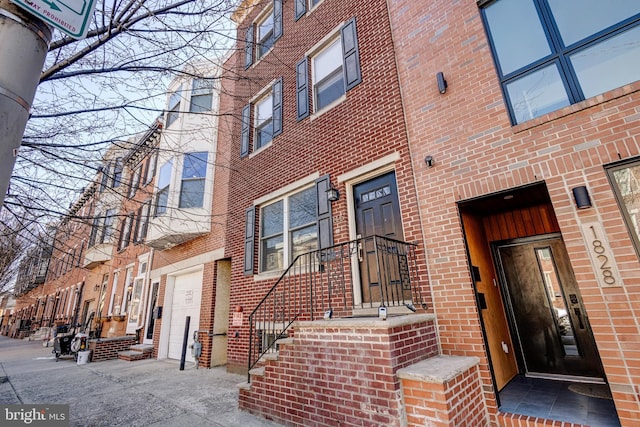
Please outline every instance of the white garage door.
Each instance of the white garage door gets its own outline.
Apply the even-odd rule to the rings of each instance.
[[[201,300],[202,281],[203,277],[202,270],[175,277],[175,284],[171,309],[171,316],[169,338],[168,358],[173,359],[181,359],[182,348],[184,336],[186,317],[190,315],[190,321],[188,345],[192,343],[193,332],[198,329],[199,323]],[[191,355],[191,349],[187,346],[186,360],[191,361],[195,361]]]

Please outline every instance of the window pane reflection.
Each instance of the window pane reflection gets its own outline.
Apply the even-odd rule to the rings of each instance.
[[[549,0],[548,2],[561,34],[565,46],[569,46],[574,43],[605,29],[624,20],[629,17],[640,13],[640,2],[637,0],[616,0],[614,7],[612,3],[599,0]]]
[[[571,320],[560,284],[550,248],[539,248],[535,250],[545,286],[545,290],[552,309],[562,346],[566,356],[580,356],[572,325]]]
[[[640,78],[638,71],[640,67],[640,27],[637,27],[604,41],[570,56],[570,58],[583,91],[585,98],[591,97],[636,81]]]
[[[532,0],[509,0],[496,2],[486,8],[486,18],[489,25],[493,43],[499,61],[502,74],[506,75],[525,66],[549,55],[551,51],[536,9]]]
[[[566,106],[570,104],[568,97],[556,65],[553,64],[538,71],[528,74],[521,78],[509,83],[506,87],[514,112],[516,123],[520,123]]]

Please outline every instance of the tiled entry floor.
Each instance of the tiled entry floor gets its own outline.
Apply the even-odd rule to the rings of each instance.
[[[587,425],[593,427],[620,427],[613,400],[590,397],[573,392],[568,387],[573,383],[569,382],[524,377],[518,374],[499,394],[501,412],[507,412]]]

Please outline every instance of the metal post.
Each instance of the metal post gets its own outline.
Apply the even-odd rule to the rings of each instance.
[[[31,106],[39,81],[51,38],[51,29],[40,20],[22,11],[8,0],[0,0],[0,69],[0,209],[2,208],[17,154],[29,116]]]
[[[189,336],[190,320],[190,316],[187,316],[185,322],[185,326],[183,342],[182,349],[180,364],[179,370],[184,370],[185,364],[186,354]]]

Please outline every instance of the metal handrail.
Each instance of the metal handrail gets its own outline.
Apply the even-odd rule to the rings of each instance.
[[[288,336],[287,330],[296,320],[314,320],[318,318],[344,317],[352,315],[355,308],[405,306],[415,311],[414,301],[426,308],[420,291],[415,244],[375,235],[360,238],[321,249],[298,255],[282,274],[250,314],[248,369],[251,370],[266,353],[277,351],[277,341]],[[361,276],[366,276],[364,282],[368,285],[356,287],[355,293],[361,291],[363,295],[354,294],[354,279],[363,283]]]

